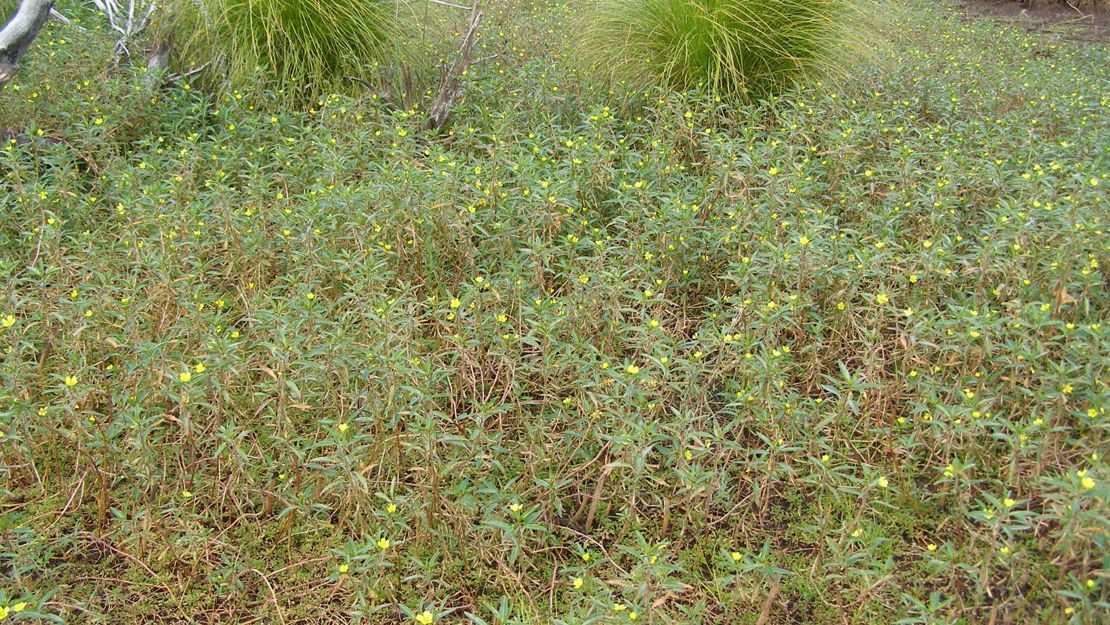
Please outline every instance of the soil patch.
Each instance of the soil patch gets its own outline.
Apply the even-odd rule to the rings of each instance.
[[[1005,22],[1031,30],[1059,34],[1069,39],[1103,44],[1110,43],[1110,9],[1103,7],[1093,7],[1077,8],[1066,3],[1060,3],[1029,5],[1022,2],[1009,0],[959,0],[966,17],[983,17]]]

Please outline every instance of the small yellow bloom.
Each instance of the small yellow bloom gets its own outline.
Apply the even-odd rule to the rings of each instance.
[[[433,614],[429,611],[426,610],[421,613],[415,616],[415,621],[421,625],[430,625],[434,620]]]
[[[737,551],[733,551],[730,555],[731,559],[735,562],[739,562],[742,558],[742,554],[741,553]]]
[[[639,367],[633,364],[629,364],[626,368],[626,372],[630,375],[635,375],[639,373],[640,369]]]
[[[1096,484],[1095,480],[1088,476],[1086,476],[1081,479],[1081,484],[1083,488],[1087,490],[1091,490],[1095,488]]]
[[[315,296],[314,292],[309,291],[306,295],[306,299],[311,300],[309,301],[314,300],[316,296]]]
[[[581,577],[577,577],[573,580],[572,584],[575,589],[578,589],[582,587],[583,583],[584,583],[582,578]]]
[[[346,563],[344,563],[339,566],[339,572],[342,574],[346,574],[349,570],[349,565]]]
[[[204,364],[202,363],[197,363],[194,368],[194,371],[199,374],[204,372],[206,368]]]
[[[349,429],[349,425],[346,423],[342,423],[342,422],[337,425],[337,429],[341,432],[345,432]]]
[[[382,537],[377,540],[376,544],[380,549],[385,550],[389,548],[391,543],[388,539]]]
[[[396,513],[397,509],[397,505],[393,503],[389,503],[386,508],[386,510],[388,514],[392,514]]]
[[[454,309],[458,309],[461,305],[461,301],[457,298],[453,298],[450,302],[450,308]]]
[[[889,480],[885,477],[880,477],[878,481],[878,484],[880,488],[887,488],[889,485]]]
[[[3,328],[9,328],[13,326],[16,322],[16,318],[12,315],[9,314],[4,317],[2,321]]]
[[[64,377],[65,386],[72,387],[76,385],[78,381],[76,376],[70,375]]]
[[[185,371],[179,374],[179,379],[182,383],[186,383],[190,382],[192,378],[192,373]]]
[[[590,279],[589,276],[583,274],[578,277],[578,281],[583,284],[584,284],[588,283]]]

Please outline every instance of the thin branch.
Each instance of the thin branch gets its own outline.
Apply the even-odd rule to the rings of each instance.
[[[442,0],[426,0],[429,2],[440,5],[458,9],[463,10],[469,10],[472,8],[467,6],[463,5],[456,4]]]
[[[461,78],[466,72],[471,63],[473,51],[476,41],[476,33],[482,18],[478,0],[474,0],[471,11],[466,32],[461,41],[457,57],[451,67],[442,76],[437,94],[429,110],[429,116],[427,127],[432,130],[438,130],[445,124],[456,99],[462,92]]]

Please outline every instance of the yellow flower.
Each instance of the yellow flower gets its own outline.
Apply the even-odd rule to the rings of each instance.
[[[310,300],[310,301],[315,299],[315,295],[314,292],[309,291],[306,295],[306,299]]]
[[[732,551],[730,555],[731,559],[735,562],[739,562],[742,558],[742,554],[740,552],[736,551]]]
[[[461,301],[457,298],[453,298],[450,302],[450,308],[454,309],[458,309],[461,305]]]
[[[804,247],[804,246],[808,246],[810,242],[809,238],[805,236],[801,236],[799,239],[799,243]]]
[[[64,377],[65,386],[72,387],[76,385],[78,381],[76,376],[70,375]]]
[[[9,613],[9,608],[5,606],[0,606],[0,620],[2,620],[6,619]]]
[[[389,503],[386,508],[386,510],[388,514],[392,514],[396,513],[397,509],[397,505],[393,503]]]
[[[1091,490],[1095,488],[1096,484],[1095,480],[1088,476],[1086,476],[1081,479],[1081,484],[1083,488],[1087,490]]]
[[[584,583],[582,578],[580,577],[576,577],[572,582],[573,588],[577,589],[581,588],[583,584]]]
[[[345,432],[349,429],[349,425],[346,423],[340,423],[337,425],[337,429],[341,432]]]
[[[206,368],[204,364],[203,363],[199,363],[194,366],[194,371],[199,374],[204,372]]]
[[[585,553],[581,554],[581,558],[584,562],[588,562],[591,558],[591,554],[588,552],[583,552]]]
[[[936,544],[931,543],[927,545],[927,550],[930,552],[936,552],[937,548]]]
[[[434,620],[433,614],[429,611],[426,610],[421,613],[415,616],[415,621],[421,625],[430,625]]]
[[[635,375],[639,373],[640,369],[639,367],[633,364],[629,364],[626,368],[626,372],[631,375]]]
[[[515,513],[517,513],[521,511],[523,507],[520,503],[514,503],[510,505],[510,510]]]
[[[1016,503],[1014,499],[1008,497],[1004,499],[1004,505],[1008,508],[1012,508]]]
[[[26,602],[19,602],[15,604],[11,607],[13,612],[18,613],[24,611],[26,607]]]
[[[388,539],[382,537],[377,540],[376,544],[380,549],[385,550],[389,548],[391,543]]]
[[[887,478],[885,477],[880,477],[878,481],[878,484],[880,488],[886,488],[889,486],[889,482]]]
[[[192,378],[192,374],[189,371],[185,371],[179,374],[179,379],[182,383],[186,383],[190,382]]]
[[[16,318],[12,315],[9,314],[4,317],[2,321],[3,327],[8,328],[12,327],[16,323]]]
[[[349,565],[346,563],[344,563],[339,566],[339,571],[342,575],[343,574],[347,573],[349,570]]]
[[[584,284],[588,283],[590,279],[589,276],[583,274],[578,277],[578,281],[583,284]]]
[[[637,612],[633,611],[629,612],[628,617],[630,621],[634,621],[637,620],[638,616]]]
[[[876,297],[876,301],[880,304],[885,304],[889,302],[889,297],[884,293],[879,293]]]

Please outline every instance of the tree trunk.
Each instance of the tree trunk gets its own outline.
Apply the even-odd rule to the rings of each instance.
[[[0,32],[0,87],[14,77],[18,69],[18,61],[37,35],[49,17],[54,0],[22,0],[14,16]]]

